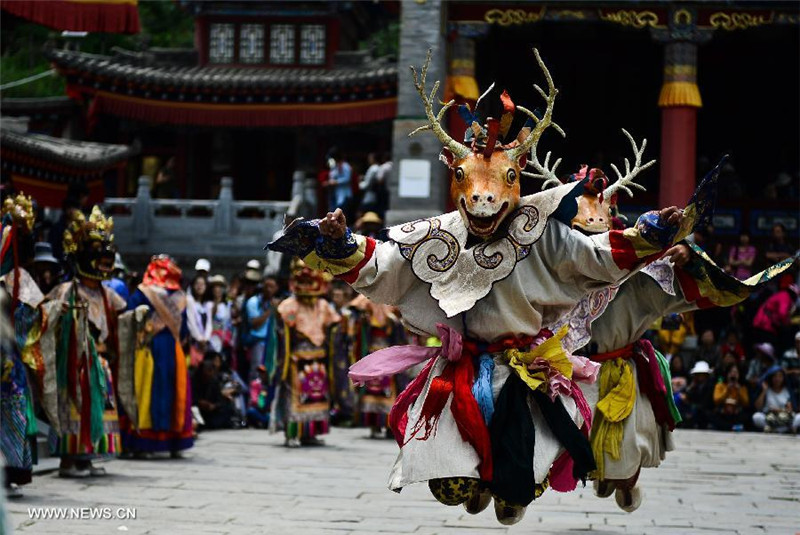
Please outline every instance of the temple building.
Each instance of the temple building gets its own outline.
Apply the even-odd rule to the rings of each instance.
[[[193,198],[217,197],[221,177],[233,176],[234,195],[239,199],[290,199],[293,173],[299,169],[316,174],[334,147],[351,160],[364,161],[367,153],[390,151],[391,122],[397,110],[397,69],[394,57],[378,57],[369,50],[358,50],[358,45],[392,16],[392,8],[370,3],[308,2],[229,2],[183,1],[179,4],[195,16],[195,47],[191,49],[153,49],[143,52],[118,50],[106,57],[52,47],[45,53],[67,82],[67,93],[82,106],[87,131],[93,140],[141,146],[138,163],[111,194],[122,197],[134,193],[138,175],[156,176],[163,169],[175,183],[171,186],[177,196]]]
[[[734,237],[742,228],[763,237],[775,222],[782,222],[795,237],[800,229],[797,210],[800,95],[800,21],[796,2],[718,1],[555,1],[499,2],[412,0],[397,2],[232,2],[180,0],[179,4],[195,17],[194,49],[115,50],[105,57],[52,47],[46,53],[67,83],[67,93],[76,103],[88,140],[140,147],[108,195],[133,196],[139,174],[154,176],[164,169],[183,198],[216,198],[222,176],[232,176],[235,199],[289,200],[294,173],[316,174],[324,167],[330,150],[337,146],[362,172],[367,152],[391,150],[394,163],[388,224],[430,215],[447,208],[447,171],[438,161],[439,145],[425,135],[409,139],[406,133],[425,124],[423,109],[406,66],[423,64],[428,48],[434,53],[427,79],[442,81],[439,98],[474,104],[480,93],[496,81],[495,91],[481,102],[480,116],[500,116],[499,93],[506,88],[516,103],[532,108],[542,105],[532,85],[543,81],[530,48],[538,47],[560,90],[554,116],[567,132],[566,141],[548,132],[539,145],[565,160],[558,172],[568,174],[583,164],[607,169],[633,156],[620,128],[648,141],[646,156],[660,161],[641,178],[648,192],[620,202],[631,214],[659,205],[684,205],[697,180],[725,154],[731,155],[723,174],[720,205],[715,220],[717,235]],[[364,46],[375,32],[400,23],[396,58]],[[461,135],[465,126],[454,109],[445,120],[453,138]],[[526,182],[524,192],[536,191],[538,183]]]

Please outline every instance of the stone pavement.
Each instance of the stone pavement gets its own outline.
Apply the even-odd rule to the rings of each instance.
[[[257,430],[205,432],[185,459],[117,460],[106,463],[109,477],[82,481],[60,479],[53,473],[35,477],[24,497],[7,504],[16,533],[103,534],[109,533],[181,535],[198,534],[309,534],[330,535],[386,533],[430,535],[438,534],[561,533],[565,532],[671,534],[755,533],[800,534],[800,437],[688,431],[676,431],[677,449],[658,470],[645,470],[641,479],[646,494],[643,506],[631,515],[618,510],[612,498],[603,500],[593,497],[590,486],[567,495],[549,491],[531,506],[523,522],[509,529],[496,523],[491,509],[472,517],[459,507],[445,507],[434,501],[425,485],[417,485],[395,495],[384,485],[398,447],[392,441],[369,440],[365,429],[333,429],[325,447],[296,450],[283,449],[281,436]],[[32,507],[85,507],[136,508],[136,519],[94,520],[31,520],[27,511]]]

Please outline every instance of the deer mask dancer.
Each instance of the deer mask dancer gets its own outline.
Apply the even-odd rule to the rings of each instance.
[[[430,49],[420,77],[412,66],[415,86],[423,102],[429,124],[414,131],[410,135],[426,130],[431,130],[444,146],[440,158],[451,170],[451,199],[456,206],[466,227],[472,235],[484,239],[491,237],[508,215],[516,209],[520,199],[519,177],[526,164],[527,154],[537,143],[544,131],[551,126],[564,135],[560,127],[551,121],[555,98],[557,94],[552,78],[536,49],[534,53],[547,81],[549,91],[545,93],[538,85],[533,85],[546,101],[547,107],[541,119],[530,111],[520,106],[515,106],[505,91],[501,98],[505,111],[502,120],[488,118],[484,127],[478,122],[467,106],[461,106],[460,113],[468,118],[467,143],[461,143],[450,137],[441,126],[441,121],[454,101],[447,102],[435,116],[433,112],[433,105],[439,86],[438,80],[434,85],[432,92],[428,96],[425,86],[427,71],[431,57]],[[516,108],[532,119],[532,128],[523,128],[516,140],[504,146],[498,137],[506,135]]]

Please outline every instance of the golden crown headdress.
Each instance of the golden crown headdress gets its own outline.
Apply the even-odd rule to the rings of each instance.
[[[32,232],[34,228],[36,214],[34,213],[32,198],[21,192],[17,195],[7,197],[3,202],[2,209],[0,213],[0,218],[4,218],[7,214],[19,225],[25,228],[28,232]]]
[[[83,213],[78,210],[74,210],[71,216],[71,220],[68,225],[64,233],[63,242],[63,247],[65,254],[72,254],[82,249],[83,243],[95,240],[112,242],[114,241],[113,228],[113,218],[105,216],[99,206],[95,205],[87,222]]]

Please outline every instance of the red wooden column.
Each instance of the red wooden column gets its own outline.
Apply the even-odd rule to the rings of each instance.
[[[659,205],[664,207],[674,205],[683,207],[695,189],[697,110],[702,104],[699,89],[696,83],[696,44],[685,42],[669,42],[665,47],[664,81],[659,98],[659,106],[662,110],[660,188],[659,189]]]
[[[659,206],[665,207],[675,205],[683,208],[696,187],[696,160],[697,110],[703,105],[697,82],[697,45],[711,38],[711,33],[697,28],[695,10],[682,7],[670,11],[668,28],[653,31],[654,38],[664,44],[664,61],[663,80],[658,103],[662,111]]]

